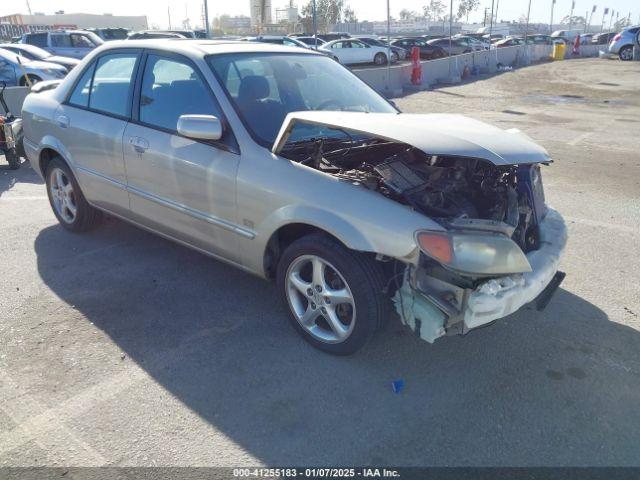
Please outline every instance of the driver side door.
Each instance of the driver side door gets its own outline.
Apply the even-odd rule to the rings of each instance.
[[[137,222],[155,231],[193,246],[208,253],[238,263],[238,237],[247,231],[236,225],[236,177],[240,158],[237,143],[209,86],[196,65],[187,58],[174,54],[150,51],[144,58],[136,84],[132,117],[124,132],[124,157],[132,218]],[[188,138],[178,133],[177,124],[179,117],[186,114],[215,115],[223,123],[223,137],[218,141],[205,141]]]

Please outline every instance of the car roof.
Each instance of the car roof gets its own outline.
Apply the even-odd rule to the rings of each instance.
[[[220,40],[198,39],[168,38],[166,39],[146,39],[120,40],[107,42],[99,48],[101,52],[117,48],[139,48],[156,49],[185,54],[188,56],[203,56],[213,54],[262,52],[267,53],[292,53],[292,49],[290,46],[268,43],[251,42],[238,40]],[[302,54],[321,55],[311,50],[299,49],[297,53]]]

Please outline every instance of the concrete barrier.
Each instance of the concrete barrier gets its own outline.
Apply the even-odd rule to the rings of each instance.
[[[354,73],[378,91],[389,97],[398,97],[405,91],[414,91],[427,88],[438,83],[451,83],[459,80],[466,65],[471,69],[478,67],[481,73],[493,73],[497,71],[499,66],[521,67],[548,60],[552,54],[553,46],[549,45],[527,45],[501,48],[474,52],[435,60],[422,61],[422,84],[418,86],[410,85],[412,64],[398,65],[393,65],[389,68],[383,67],[356,69]],[[565,56],[566,59],[582,57],[597,57],[602,45],[585,45],[580,47],[580,52],[578,56],[572,54],[572,46],[568,46]]]
[[[20,114],[22,105],[25,98],[29,92],[29,87],[7,87],[4,92],[4,97],[8,107],[13,114],[19,116]],[[3,108],[0,105],[0,112],[4,114]]]

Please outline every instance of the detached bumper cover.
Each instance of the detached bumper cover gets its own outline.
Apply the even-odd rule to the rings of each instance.
[[[464,312],[464,324],[469,329],[475,328],[508,315],[516,311],[524,305],[532,301],[545,289],[556,273],[560,259],[566,245],[567,237],[567,229],[563,218],[557,211],[550,209],[540,225],[541,248],[526,255],[533,270],[528,273],[513,275],[487,281],[470,293]]]

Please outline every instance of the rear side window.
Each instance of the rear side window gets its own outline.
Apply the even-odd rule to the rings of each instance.
[[[26,43],[40,47],[47,47],[47,33],[43,33],[41,34],[30,34],[26,36]]]
[[[86,69],[86,70],[76,85],[68,101],[71,105],[88,108],[89,104],[89,94],[91,87],[91,83],[94,71],[95,63],[92,63],[90,67]]]
[[[220,113],[206,87],[193,68],[187,63],[176,59],[163,57],[151,54],[147,58],[143,76],[140,99],[139,120],[144,123],[153,126],[172,131],[176,131],[178,119],[182,114],[203,114],[221,117]]]
[[[71,47],[71,41],[69,37],[65,34],[52,34],[51,39],[52,47]]]
[[[133,73],[138,55],[137,53],[116,53],[101,56],[96,65],[90,92],[89,108],[120,116],[127,116],[130,99],[129,95],[131,87]]]

